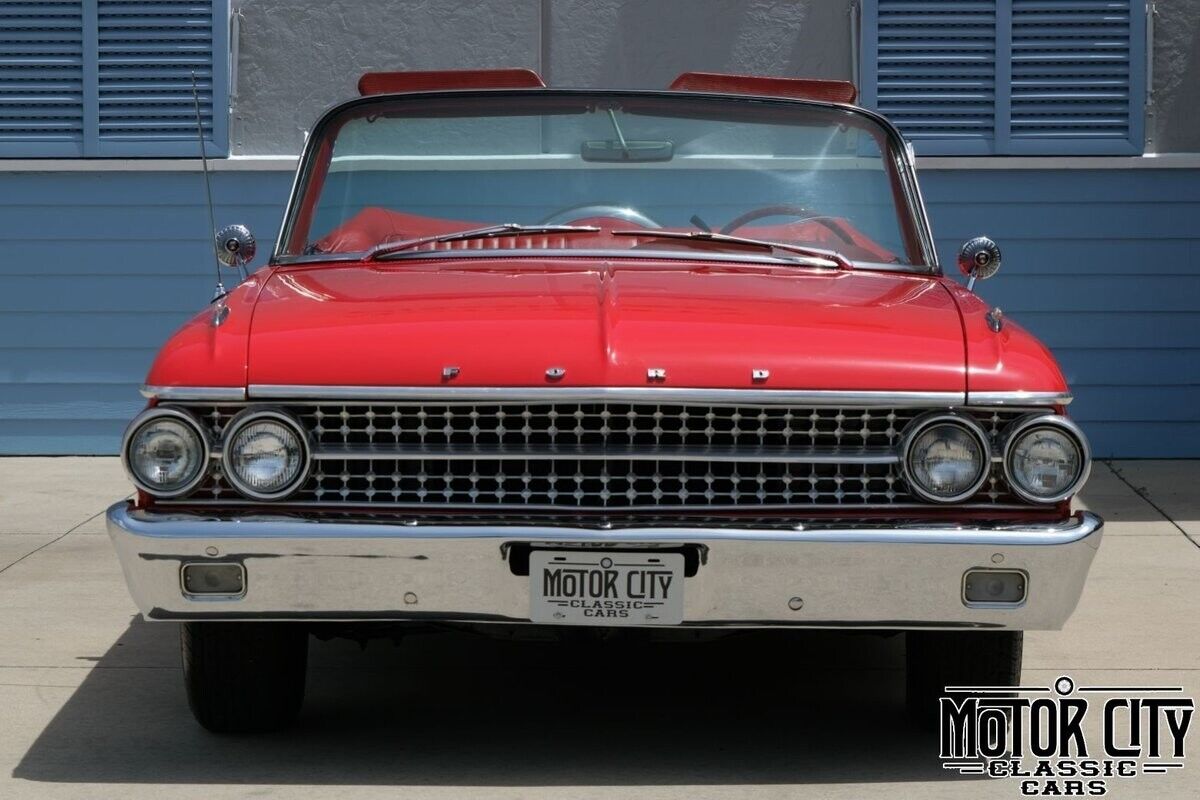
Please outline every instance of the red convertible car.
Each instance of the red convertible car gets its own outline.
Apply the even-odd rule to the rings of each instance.
[[[999,249],[985,237],[967,242],[958,260],[968,287],[943,274],[919,190],[912,151],[888,120],[855,105],[849,83],[686,73],[666,91],[547,89],[531,71],[366,74],[359,97],[328,110],[309,135],[271,260],[184,325],[161,349],[144,386],[150,406],[130,424],[121,452],[137,497],[111,507],[107,522],[133,597],[146,619],[181,621],[184,674],[195,717],[213,731],[263,730],[289,723],[302,705],[309,632],[362,637],[436,624],[515,635],[589,626],[721,631],[768,627],[864,629],[905,635],[910,711],[925,718],[947,685],[1016,685],[1025,629],[1059,629],[1075,608],[1101,536],[1101,519],[1070,504],[1090,471],[1087,439],[1067,417],[1068,387],[1047,348],[970,291],[999,267]],[[235,225],[217,235],[224,261],[241,269],[254,255],[250,232]]]

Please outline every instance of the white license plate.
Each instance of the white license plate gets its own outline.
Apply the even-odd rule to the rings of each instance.
[[[625,625],[675,625],[683,621],[684,556],[678,553],[533,550],[530,554],[531,621],[539,623],[616,626]]]

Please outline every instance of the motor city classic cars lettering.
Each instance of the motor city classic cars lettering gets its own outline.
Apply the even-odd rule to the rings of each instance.
[[[586,617],[628,617],[629,611],[660,606],[668,597],[674,577],[670,570],[654,569],[631,569],[623,573],[618,569],[553,565],[543,569],[542,594],[548,602],[568,607],[581,609]]]
[[[1182,687],[1077,687],[1069,676],[1058,677],[1052,690],[1040,687],[946,687],[948,696],[940,698],[940,754],[944,767],[961,773],[1019,780],[1020,794],[1027,796],[1100,796],[1108,793],[1108,779],[1167,773],[1184,767],[1186,737],[1194,714],[1195,700],[1182,696]],[[1092,752],[1084,733],[1084,722],[1098,707],[1102,752]],[[1095,705],[1104,694],[1113,695]]]

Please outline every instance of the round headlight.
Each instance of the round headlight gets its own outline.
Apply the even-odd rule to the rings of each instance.
[[[308,452],[303,433],[296,422],[284,414],[267,411],[252,411],[241,419],[233,421],[227,431],[223,456],[226,475],[235,488],[243,494],[254,499],[277,499],[287,494],[299,485],[307,468]]]
[[[956,414],[941,414],[914,421],[903,448],[905,475],[912,491],[924,499],[935,502],[948,503],[962,501],[977,492],[987,478],[990,461],[990,447],[987,437],[974,421]]]
[[[208,455],[208,446],[200,426],[184,412],[166,408],[154,408],[146,412],[131,425],[122,450],[123,461],[132,481],[142,490],[155,496],[165,498],[180,496],[195,487],[204,476]]]
[[[1065,499],[1075,493],[1086,478],[1090,459],[1085,440],[1078,428],[1063,418],[1053,415],[1041,415],[1018,421],[1007,435],[1005,450],[1005,469],[1011,488],[1021,497],[1031,502],[1052,503]]]

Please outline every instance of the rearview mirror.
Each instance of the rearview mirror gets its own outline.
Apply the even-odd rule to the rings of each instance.
[[[250,230],[245,225],[235,224],[222,228],[216,235],[217,252],[219,260],[226,266],[242,269],[253,260],[256,252],[256,241]]]
[[[972,290],[976,280],[985,280],[993,276],[998,271],[1001,264],[1001,253],[996,243],[985,235],[970,240],[963,244],[959,253],[957,263],[962,274],[968,278],[967,289]]]
[[[584,161],[617,162],[658,162],[671,160],[673,156],[673,144],[669,141],[635,140],[587,140],[581,146],[581,156]]]

